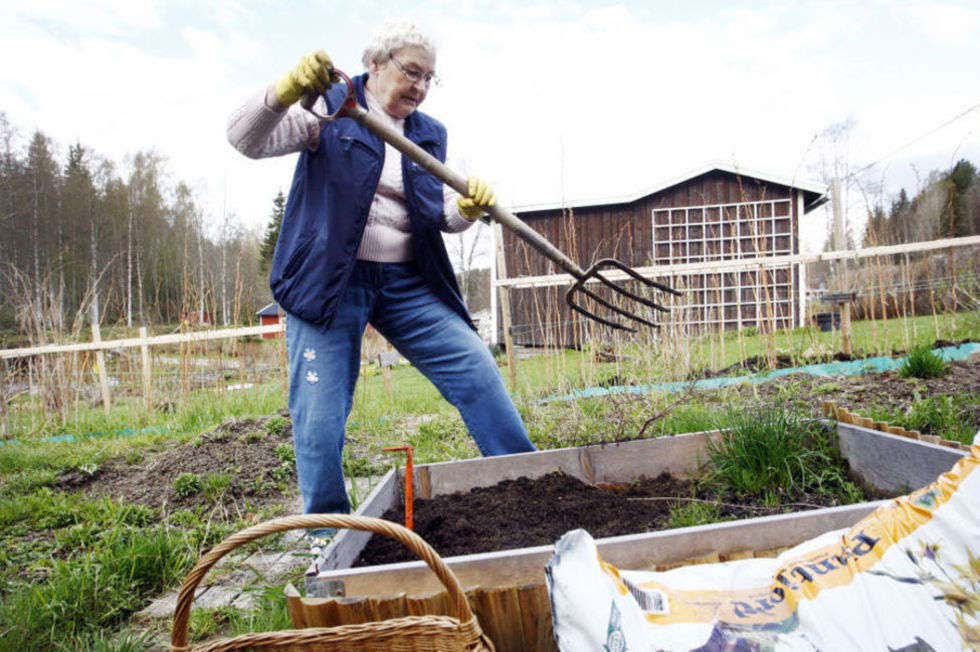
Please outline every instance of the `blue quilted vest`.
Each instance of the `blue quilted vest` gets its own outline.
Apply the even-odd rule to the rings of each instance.
[[[317,150],[301,152],[295,171],[275,251],[270,277],[270,285],[275,299],[283,309],[309,322],[327,326],[332,322],[354,266],[369,211],[381,174],[385,153],[384,142],[352,119],[344,118],[323,125]],[[473,325],[460,293],[440,231],[444,211],[442,182],[403,155],[402,168],[405,194],[411,225],[414,257],[422,275],[440,299]],[[415,110],[404,121],[405,136],[441,161],[445,161],[447,136],[445,127],[435,119]],[[343,101],[344,89],[338,83],[324,95],[330,113]],[[358,102],[365,107],[364,87],[367,77],[365,73],[353,79]]]

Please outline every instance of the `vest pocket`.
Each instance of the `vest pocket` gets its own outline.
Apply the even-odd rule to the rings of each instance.
[[[282,275],[285,279],[291,277],[303,261],[311,247],[315,236],[304,239],[289,257],[283,269]]]
[[[377,153],[373,147],[368,143],[351,135],[342,135],[338,137],[341,144],[341,148],[346,155],[350,155],[354,148],[365,151],[369,153],[374,157],[377,158]]]

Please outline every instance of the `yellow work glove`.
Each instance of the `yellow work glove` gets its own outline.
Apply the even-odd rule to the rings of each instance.
[[[460,196],[457,200],[457,206],[462,216],[471,222],[473,222],[485,213],[487,209],[495,205],[495,195],[488,185],[483,181],[476,177],[468,177],[468,188],[466,197]]]
[[[290,106],[306,94],[310,92],[322,93],[330,87],[332,83],[339,81],[339,77],[334,71],[332,62],[326,53],[322,50],[318,50],[303,57],[296,67],[275,83],[276,98],[280,106]]]

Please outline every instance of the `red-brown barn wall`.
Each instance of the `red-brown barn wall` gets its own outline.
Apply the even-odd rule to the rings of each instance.
[[[653,237],[653,210],[660,209],[790,199],[791,253],[799,253],[797,190],[749,177],[739,177],[723,171],[713,171],[630,203],[517,213],[529,226],[541,233],[583,268],[601,258],[615,258],[631,266],[650,266],[655,255]],[[574,345],[581,339],[582,333],[575,334],[570,324],[575,314],[564,303],[564,287],[515,289],[510,292],[512,320],[516,343],[539,345],[547,344]],[[507,229],[503,229],[506,272],[508,278],[554,274],[561,271]],[[791,282],[793,299],[799,291],[799,280],[793,268]]]
[[[280,315],[260,315],[260,325],[264,326],[267,325],[271,325],[280,323]],[[281,333],[265,333],[261,336],[265,339],[272,339],[281,336]]]

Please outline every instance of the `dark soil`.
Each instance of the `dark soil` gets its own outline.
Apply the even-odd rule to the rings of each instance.
[[[503,481],[494,486],[475,488],[467,492],[414,501],[414,531],[426,540],[443,557],[552,544],[565,533],[576,528],[583,528],[596,538],[655,531],[669,527],[671,508],[689,502],[691,498],[721,502],[720,520],[761,516],[837,504],[824,497],[806,496],[798,503],[772,508],[729,496],[720,497],[708,488],[664,474],[629,485],[599,488],[557,471],[536,479],[521,478]],[[415,555],[399,543],[386,537],[373,536],[354,565],[365,566],[416,560]],[[404,523],[404,510],[402,505],[386,512],[383,519]],[[672,497],[676,500],[643,500],[651,497]]]
[[[166,449],[155,452],[147,452],[139,462],[132,464],[121,458],[108,459],[93,472],[75,469],[60,476],[53,488],[65,490],[82,491],[91,496],[107,496],[118,502],[131,502],[164,509],[212,507],[218,504],[230,511],[254,512],[260,508],[284,502],[284,494],[293,495],[295,491],[295,465],[290,463],[285,464],[273,451],[281,444],[292,444],[291,428],[288,424],[280,433],[269,433],[265,425],[269,418],[254,419],[230,419],[192,441],[179,444],[165,443]],[[217,474],[228,475],[228,485],[217,494],[203,490],[181,496],[174,489],[174,481],[183,473],[195,473],[202,481]]]
[[[846,362],[875,356],[875,354],[856,350],[852,356],[838,351],[830,355],[801,359],[786,355],[777,355],[775,368],[779,369],[831,362]],[[741,361],[722,369],[701,371],[693,375],[692,378],[709,378],[767,371],[770,369],[767,359],[763,356],[751,356]],[[976,341],[968,338],[958,341],[937,340],[932,344],[933,349],[959,345]],[[908,351],[900,350],[893,350],[891,356],[898,356],[905,355]]]
[[[950,363],[948,372],[941,377],[928,379],[906,378],[893,371],[849,377],[817,377],[807,374],[793,374],[765,383],[739,390],[749,396],[757,396],[760,402],[767,403],[786,398],[785,392],[787,385],[794,385],[793,397],[800,407],[818,414],[821,401],[832,401],[845,408],[861,411],[873,406],[906,410],[917,400],[972,392],[980,395],[980,356],[974,355],[970,360]],[[973,401],[971,415],[964,415],[970,421],[980,427],[980,401]]]
[[[771,370],[767,360],[764,356],[751,356],[743,360],[727,367],[717,370],[701,371],[693,375],[691,379],[720,377]],[[783,354],[776,356],[774,369],[778,369],[837,361],[850,361],[856,359],[856,357],[839,352],[829,356],[820,358],[802,359]],[[866,357],[859,354],[857,357]]]
[[[164,442],[152,450],[142,449],[140,459],[115,458],[102,462],[97,469],[66,471],[53,488],[146,505],[165,513],[180,509],[221,509],[238,516],[284,506],[291,512],[297,491],[294,464],[283,462],[274,452],[278,445],[293,443],[288,420],[280,433],[268,433],[266,423],[277,415],[256,419],[231,419],[188,443]],[[625,497],[566,479],[539,490],[523,486],[521,480],[477,491],[458,500],[474,501],[472,509],[456,504],[428,513],[427,501],[416,501],[416,528],[444,555],[456,555],[470,550],[457,548],[455,539],[445,540],[444,523],[456,523],[460,530],[485,541],[477,549],[486,551],[552,543],[567,530],[580,526],[601,537],[662,528],[671,506],[665,501],[625,501]],[[794,400],[801,409],[818,414],[820,401],[831,400],[846,408],[859,411],[874,406],[907,409],[916,399],[968,392],[980,393],[980,355],[970,360],[952,364],[946,376],[925,380],[903,378],[894,372],[842,378],[822,378],[801,374],[784,377],[775,381],[730,391],[744,393],[744,402],[770,404],[779,401]],[[230,478],[227,487],[219,493],[202,491],[179,497],[174,489],[174,481],[183,473],[194,473],[202,479],[222,473]],[[691,496],[691,487],[684,482],[660,478],[634,490],[662,496]],[[500,490],[513,491],[518,497],[511,510],[524,526],[516,529]],[[766,511],[727,507],[723,514],[733,517],[761,515]],[[606,502],[614,499],[628,506],[628,524]],[[565,482],[578,485],[575,493],[557,500],[558,486]],[[972,422],[980,425],[980,400],[971,404]],[[715,393],[721,400],[732,401],[730,394],[704,392],[704,401]],[[577,516],[567,510],[581,502],[585,506]],[[608,523],[594,523],[595,515],[611,516]],[[399,511],[385,517],[400,522],[404,519]],[[347,443],[352,450],[358,445],[354,436]],[[715,497],[698,492],[697,497],[711,500]],[[621,379],[611,378],[609,384],[620,384]],[[543,497],[528,493],[541,490]],[[722,497],[722,502],[739,502]]]

